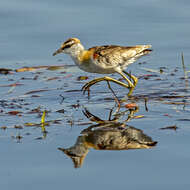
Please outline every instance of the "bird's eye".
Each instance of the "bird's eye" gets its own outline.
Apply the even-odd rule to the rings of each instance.
[[[64,46],[63,45],[62,49],[70,48],[72,45],[73,44],[68,44]]]
[[[70,48],[71,46],[75,44],[76,43],[72,40],[67,40],[69,41],[66,41],[63,45],[62,49]]]
[[[71,43],[74,41],[71,39],[70,39],[66,41],[65,40],[64,44]]]

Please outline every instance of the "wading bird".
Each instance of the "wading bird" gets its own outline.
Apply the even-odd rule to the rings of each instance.
[[[53,53],[53,57],[58,54],[61,53],[69,54],[77,66],[81,69],[87,72],[93,73],[106,74],[117,73],[121,75],[127,82],[127,84],[115,79],[108,76],[97,78],[85,84],[82,88],[83,92],[90,89],[91,86],[101,81],[105,81],[109,82],[110,81],[127,88],[130,89],[128,96],[130,96],[138,81],[138,79],[133,75],[125,71],[126,67],[135,61],[142,56],[149,54],[152,50],[150,49],[152,45],[138,45],[129,47],[113,45],[97,46],[91,48],[86,51],[84,47],[81,43],[79,39],[75,38],[70,38],[66,41],[65,41],[57,51]],[[128,80],[127,76],[130,78]]]

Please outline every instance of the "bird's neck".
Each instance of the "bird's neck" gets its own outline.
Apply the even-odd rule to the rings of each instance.
[[[83,45],[79,43],[80,44],[78,44],[73,47],[72,48],[72,49],[69,53],[72,59],[75,60],[80,60],[80,58],[83,54],[85,50]]]

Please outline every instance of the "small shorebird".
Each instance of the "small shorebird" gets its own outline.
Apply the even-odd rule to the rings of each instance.
[[[82,88],[83,92],[90,89],[91,86],[101,81],[105,81],[109,82],[110,81],[122,86],[130,89],[128,96],[132,94],[132,92],[138,81],[136,77],[125,71],[126,67],[130,64],[134,62],[139,58],[144,55],[148,55],[151,51],[151,45],[139,45],[128,47],[114,45],[96,46],[89,49],[85,50],[79,39],[75,38],[70,38],[66,41],[65,41],[57,51],[53,53],[53,57],[58,54],[61,53],[69,54],[77,66],[81,69],[87,72],[94,73],[105,74],[118,73],[126,80],[128,84],[117,80],[107,76],[97,78],[85,84]],[[128,76],[132,81],[127,78]]]

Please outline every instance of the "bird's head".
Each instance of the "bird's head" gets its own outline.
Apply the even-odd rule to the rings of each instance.
[[[69,55],[74,56],[78,54],[82,51],[84,50],[84,48],[80,42],[80,40],[76,38],[70,38],[64,42],[59,49],[54,52],[53,55],[54,56],[60,53],[71,54]]]

